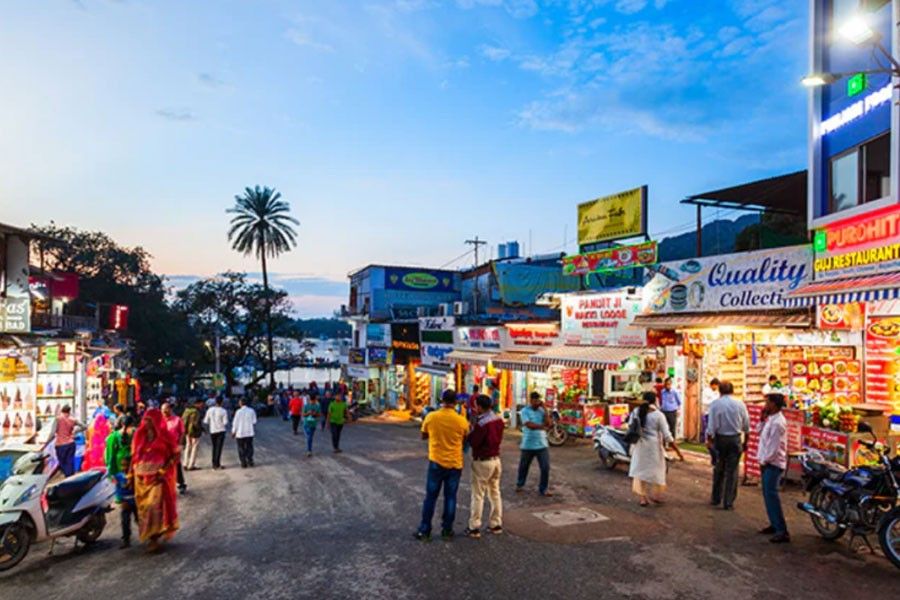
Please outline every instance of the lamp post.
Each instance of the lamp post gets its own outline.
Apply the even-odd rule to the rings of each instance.
[[[882,42],[882,35],[871,28],[868,15],[864,13],[855,15],[846,21],[838,30],[840,36],[859,47],[871,46],[882,54],[890,63],[890,67],[847,73],[810,73],[800,81],[805,87],[819,87],[832,84],[842,78],[859,74],[888,74],[895,78],[900,78],[900,63],[887,49]]]

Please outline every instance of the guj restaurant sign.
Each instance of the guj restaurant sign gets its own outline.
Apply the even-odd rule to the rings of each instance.
[[[658,272],[644,288],[643,313],[648,314],[691,312],[753,311],[784,308],[787,295],[812,278],[812,251],[808,245],[803,245],[665,263],[654,269]]]
[[[815,279],[820,280],[876,274],[881,272],[900,271],[900,205],[891,205],[871,212],[835,222],[815,232],[814,245],[815,258],[814,263]]]

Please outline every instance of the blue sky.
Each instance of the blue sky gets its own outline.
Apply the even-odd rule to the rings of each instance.
[[[535,252],[573,250],[577,203],[643,184],[650,185],[651,233],[682,232],[692,227],[694,212],[676,204],[686,195],[806,167],[806,92],[797,84],[807,67],[807,2],[772,0],[220,0],[205,2],[146,0],[5,0],[0,8],[0,66],[5,88],[0,97],[0,220],[16,224],[55,222],[106,230],[122,242],[148,248],[159,271],[173,275],[205,275],[229,269],[259,270],[256,264],[231,252],[226,241],[227,208],[245,185],[277,186],[300,220],[300,247],[271,266],[295,297],[299,314],[326,314],[343,301],[347,272],[372,261],[440,266],[467,251],[462,241],[475,235],[495,244],[516,238]]]

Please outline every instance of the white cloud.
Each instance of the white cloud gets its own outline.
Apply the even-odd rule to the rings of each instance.
[[[320,52],[331,52],[335,49],[330,44],[324,43],[314,39],[308,34],[295,28],[291,28],[286,33],[286,37],[293,43],[302,47],[307,47]]]
[[[618,0],[615,7],[618,12],[625,14],[634,14],[643,10],[647,5],[648,0]]]
[[[472,9],[478,7],[502,8],[514,18],[523,19],[530,18],[537,14],[539,8],[536,0],[456,0],[456,5],[463,9]]]
[[[492,61],[498,62],[503,61],[511,56],[511,51],[503,47],[487,45],[483,45],[480,49],[483,56]]]

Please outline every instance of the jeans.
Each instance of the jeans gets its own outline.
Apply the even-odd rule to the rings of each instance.
[[[306,435],[306,452],[312,452],[313,443],[313,439],[316,434],[316,427],[317,423],[314,421],[311,423],[303,423],[303,431]]]
[[[471,464],[471,507],[469,523],[469,529],[473,531],[480,529],[482,524],[482,517],[485,495],[488,496],[491,508],[489,522],[491,528],[502,526],[502,500],[500,488],[502,469],[500,457],[482,461],[473,460]]]
[[[336,424],[332,423],[330,426],[332,440],[333,450],[340,450],[340,442],[343,424]]]
[[[254,452],[253,443],[253,437],[245,437],[243,438],[236,438],[238,450],[239,459],[242,467],[254,466],[254,460],[253,456]]]
[[[221,465],[221,457],[225,439],[225,432],[211,433],[212,451],[212,462],[213,468],[219,468]]]
[[[531,464],[534,458],[537,458],[540,469],[540,476],[539,491],[542,496],[547,492],[549,485],[550,462],[549,449],[547,448],[536,450],[530,450],[522,449],[518,469],[517,488],[524,487],[527,479]]]
[[[443,486],[444,502],[441,525],[443,532],[452,532],[456,514],[457,496],[462,470],[445,468],[434,462],[429,462],[427,475],[426,492],[422,513],[422,520],[418,532],[430,536],[437,499]]]
[[[186,444],[184,458],[184,467],[189,470],[191,470],[195,468],[200,439],[199,437],[192,437],[188,436],[186,439]]]
[[[764,465],[762,469],[761,480],[763,497],[767,514],[770,524],[775,530],[775,534],[787,534],[787,528],[779,495],[779,486],[784,470],[775,466],[769,465]]]
[[[722,503],[725,509],[732,508],[737,495],[738,483],[738,474],[742,448],[740,435],[724,436],[720,435],[714,438],[714,445],[717,455],[717,461],[714,469],[712,495],[712,503],[716,505]]]
[[[72,442],[67,444],[59,445],[55,447],[57,458],[60,469],[67,478],[75,473],[74,462],[76,447],[76,443]]]

